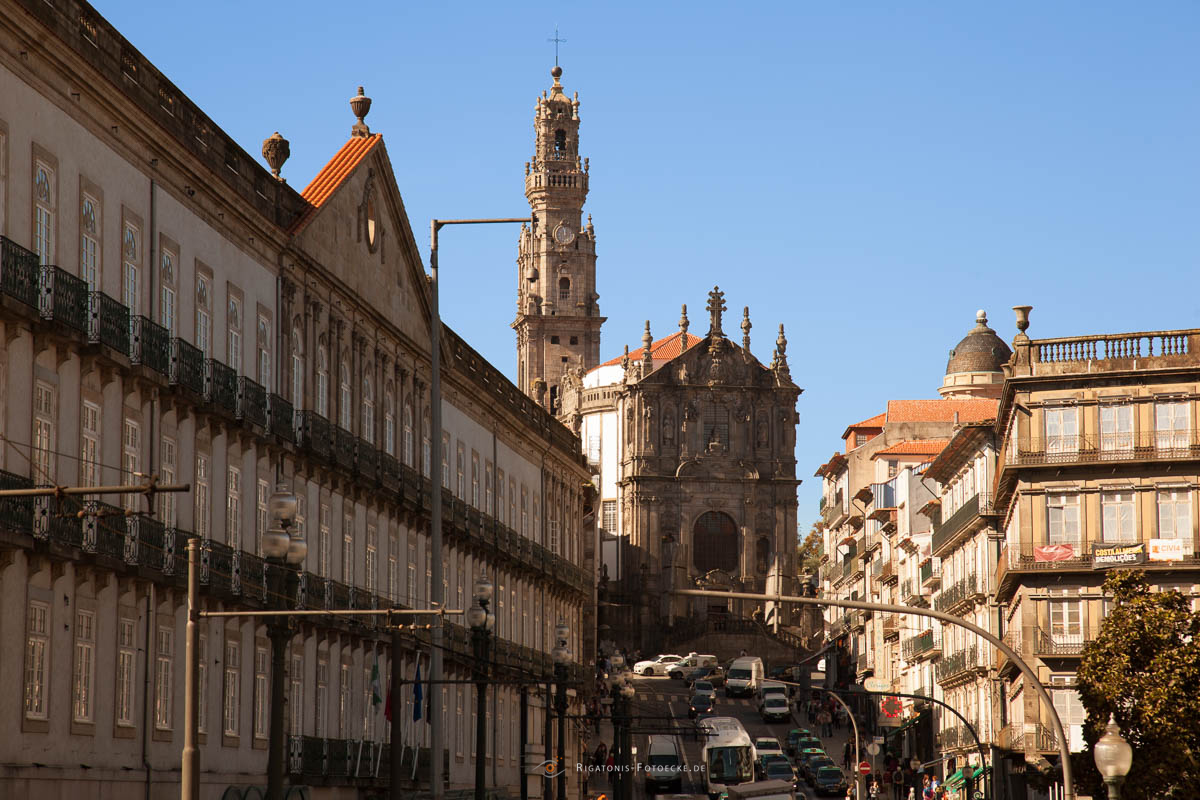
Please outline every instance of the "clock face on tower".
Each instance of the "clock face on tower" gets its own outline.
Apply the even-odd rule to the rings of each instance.
[[[557,243],[561,245],[569,244],[574,239],[574,233],[567,225],[560,223],[554,231],[554,237]]]

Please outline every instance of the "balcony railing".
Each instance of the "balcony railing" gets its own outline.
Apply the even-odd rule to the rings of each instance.
[[[334,459],[338,466],[348,471],[353,471],[355,466],[356,439],[351,432],[339,426],[333,426],[333,453]]]
[[[0,237],[0,294],[14,298],[32,309],[38,309],[38,281],[39,259],[37,254],[22,247],[6,237]]]
[[[356,441],[355,458],[356,469],[359,476],[368,482],[376,480],[378,474],[379,452],[373,444],[360,439]]]
[[[384,452],[379,452],[379,459],[378,480],[384,488],[390,491],[394,491],[398,489],[400,485],[400,464],[396,458]]]
[[[268,420],[267,407],[267,393],[263,386],[245,376],[240,376],[237,382],[237,392],[236,417],[245,422],[266,430]]]
[[[205,360],[205,401],[232,415],[236,414],[237,410],[238,395],[237,374],[233,369],[214,359],[210,358]]]
[[[128,308],[102,292],[92,291],[89,296],[89,312],[88,335],[89,342],[103,345],[127,357],[130,351],[130,317]]]
[[[1200,430],[1193,429],[1180,431],[1163,431],[1143,430],[1135,432],[1105,434],[1098,436],[1084,435],[1038,438],[1006,448],[1005,464],[1012,466],[1035,466],[1061,464],[1186,459],[1200,458]]]
[[[1036,363],[1084,362],[1149,358],[1168,356],[1187,356],[1191,351],[1190,341],[1196,330],[1176,330],[1172,331],[1142,332],[1067,338],[1032,340],[1031,344],[1032,350],[1032,360]]]
[[[313,454],[328,461],[332,454],[332,426],[328,419],[312,411],[301,411],[296,416],[296,425],[298,444]]]
[[[939,651],[941,647],[940,637],[931,630],[907,639],[902,642],[902,654],[905,660],[910,661],[918,660]]]
[[[295,415],[292,404],[281,396],[273,393],[267,396],[268,431],[273,435],[289,442],[295,442],[295,429],[294,425]]]
[[[188,390],[199,396],[203,396],[205,387],[203,351],[181,338],[175,337],[170,340],[171,354],[169,381],[171,385],[178,386]]]
[[[940,611],[947,611],[974,597],[979,593],[976,573],[972,573],[942,590],[934,599],[934,609]]]
[[[991,664],[986,663],[986,651],[981,651],[977,644],[972,646],[951,654],[943,654],[938,663],[934,665],[935,679],[940,683],[945,683],[968,675],[977,670],[986,671]]]
[[[872,652],[868,651],[859,654],[856,661],[857,674],[861,675],[874,669],[874,658]]]
[[[1051,633],[1041,629],[1036,629],[1034,637],[1034,654],[1040,656],[1081,656],[1090,637],[1085,630],[1069,633]]]
[[[87,333],[88,315],[88,288],[86,282],[56,266],[44,266],[41,270],[41,296],[40,313],[43,318],[60,322],[82,333]]]
[[[973,520],[980,515],[991,513],[991,498],[989,493],[978,493],[969,499],[951,515],[933,528],[931,544],[933,554],[940,556],[947,545],[954,541],[958,534]]]
[[[934,559],[930,558],[921,563],[919,569],[919,579],[922,586],[926,586],[933,587],[940,583],[940,564],[935,569]]]
[[[909,605],[920,604],[923,598],[923,594],[921,584],[911,579],[906,579],[901,584],[901,597],[904,603]]]
[[[165,376],[169,375],[171,358],[170,349],[170,334],[166,328],[141,315],[131,317],[130,323],[130,361],[135,364],[142,364]]]

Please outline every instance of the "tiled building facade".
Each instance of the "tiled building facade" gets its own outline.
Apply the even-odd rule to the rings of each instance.
[[[355,98],[353,135],[302,193],[275,178],[235,144],[87,4],[8,1],[0,18],[0,271],[2,476],[5,487],[137,483],[145,475],[191,484],[191,493],[142,497],[6,501],[0,510],[0,602],[13,612],[0,619],[0,683],[22,690],[0,693],[0,717],[14,733],[0,742],[0,795],[176,796],[183,734],[185,584],[184,541],[202,539],[202,602],[209,610],[254,609],[271,602],[260,545],[270,494],[280,483],[300,498],[297,526],[309,543],[297,590],[282,601],[294,608],[429,607],[433,557],[443,558],[447,605],[469,607],[473,578],[485,570],[496,586],[493,668],[508,681],[547,679],[555,623],[568,621],[577,661],[590,657],[583,610],[591,604],[588,473],[576,439],[448,329],[443,336],[443,432],[429,431],[429,297],[421,261],[381,136],[367,130],[363,96]],[[390,635],[377,618],[310,617],[297,626],[287,659],[289,773],[318,797],[376,785],[388,775],[384,709],[372,702],[371,671],[428,672],[428,636],[408,635],[399,663],[391,664]],[[226,787],[265,782],[270,648],[261,620],[208,620],[200,630],[201,796],[218,798]],[[491,782],[515,787],[522,756],[545,758],[546,693],[530,686],[530,746],[520,754],[518,688],[513,682],[489,695],[488,752],[475,753],[472,689],[453,685],[440,689],[449,785],[470,786],[477,757],[487,757]],[[429,484],[433,457],[443,465],[445,551],[429,552]],[[472,668],[468,632],[459,618],[446,634],[446,678],[468,679]],[[286,141],[272,136],[263,154],[276,170],[286,157]],[[429,746],[427,724],[402,729],[410,749]],[[398,719],[411,718],[408,696],[395,699]]]

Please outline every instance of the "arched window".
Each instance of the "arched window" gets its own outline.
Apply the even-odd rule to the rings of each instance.
[[[303,406],[304,368],[302,345],[302,338],[299,326],[295,326],[292,331],[291,354],[291,399],[293,406],[296,411],[302,410]]]
[[[422,474],[427,477],[431,475],[432,445],[430,435],[431,425],[428,411],[423,415],[422,430]]]
[[[565,130],[560,129],[555,131],[555,152],[558,154],[564,154],[567,148],[566,139],[566,134]]]
[[[344,429],[350,432],[352,423],[352,388],[350,376],[349,361],[344,356],[340,365],[339,381],[340,385],[339,408],[339,424]]]
[[[326,346],[322,344],[318,346],[316,381],[316,411],[321,417],[329,418],[329,377],[328,354]]]
[[[570,296],[571,282],[568,277],[561,277],[558,282],[559,294],[559,300],[569,300]]]
[[[395,455],[396,437],[396,427],[394,397],[392,390],[389,385],[385,392],[384,425],[384,448],[386,453],[394,457]]]
[[[738,572],[739,562],[737,526],[733,519],[722,512],[711,511],[699,516],[693,528],[693,543],[694,563],[698,571],[703,574],[715,569],[719,569],[734,574]]]
[[[770,543],[768,537],[761,537],[757,540],[755,551],[757,571],[760,575],[766,575],[770,567]]]
[[[414,466],[414,443],[413,412],[411,398],[406,400],[403,409],[403,462],[410,467]]]
[[[362,417],[361,421],[362,427],[361,435],[368,443],[373,445],[375,441],[375,402],[372,384],[369,376],[364,375],[362,385]]]

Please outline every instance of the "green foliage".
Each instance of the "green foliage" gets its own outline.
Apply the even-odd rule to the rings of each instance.
[[[1200,614],[1192,611],[1186,598],[1177,591],[1152,592],[1141,571],[1113,571],[1104,583],[1105,593],[1114,598],[1112,609],[1104,621],[1096,640],[1086,646],[1078,673],[1079,694],[1088,714],[1085,726],[1086,762],[1092,763],[1092,747],[1102,734],[1112,713],[1133,749],[1133,766],[1121,794],[1123,800],[1159,800],[1163,798],[1200,798]],[[1078,777],[1098,797],[1103,796],[1095,768]]]
[[[797,557],[797,565],[798,573],[815,572],[819,569],[820,560],[822,552],[822,533],[824,529],[822,522],[815,522],[810,531],[798,548]]]

